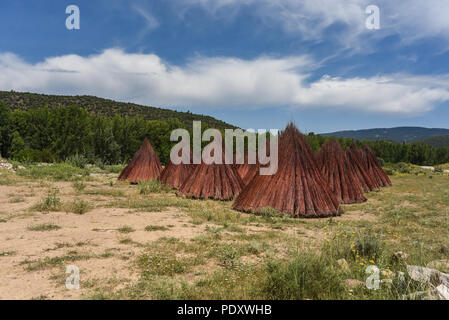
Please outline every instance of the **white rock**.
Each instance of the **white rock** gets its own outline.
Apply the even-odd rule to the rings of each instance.
[[[442,284],[435,288],[435,291],[438,295],[441,300],[449,300],[449,288],[446,286]]]
[[[435,286],[442,284],[449,286],[449,275],[434,269],[418,266],[407,265],[407,271],[410,277],[414,280],[423,283],[429,283]]]

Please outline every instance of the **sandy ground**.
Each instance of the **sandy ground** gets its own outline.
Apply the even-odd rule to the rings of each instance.
[[[128,209],[108,208],[96,208],[83,215],[63,212],[40,213],[29,209],[42,198],[46,189],[33,182],[18,186],[0,186],[0,248],[0,299],[78,299],[87,291],[83,290],[68,290],[65,285],[66,271],[62,266],[34,271],[28,271],[23,261],[34,261],[41,259],[59,257],[72,254],[100,256],[109,252],[107,256],[72,262],[64,262],[63,266],[76,265],[80,270],[81,281],[100,281],[115,278],[125,282],[135,280],[136,275],[132,271],[130,258],[140,253],[143,248],[135,243],[144,245],[165,236],[187,239],[197,236],[203,231],[203,226],[192,227],[190,217],[174,208],[163,212],[132,212]],[[53,186],[59,188],[62,200],[69,197],[72,190],[71,183],[53,183]],[[62,227],[58,230],[42,231],[30,231],[28,227],[43,224],[51,224]],[[143,229],[148,225],[159,226],[170,226],[169,230],[148,232]],[[128,226],[136,231],[124,234],[116,230],[123,226]],[[123,244],[119,242],[124,239],[132,239],[131,243]],[[105,201],[100,197],[90,197],[98,201]],[[24,201],[11,203],[17,197]]]

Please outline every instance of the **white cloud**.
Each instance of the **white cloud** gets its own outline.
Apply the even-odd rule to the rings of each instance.
[[[277,23],[283,26],[288,33],[298,33],[303,39],[319,41],[325,39],[338,41],[346,48],[361,50],[369,45],[369,39],[382,37],[387,35],[398,34],[405,41],[412,41],[429,37],[439,37],[449,40],[449,1],[441,0],[411,0],[403,1],[381,0],[343,0],[339,1],[333,0],[179,0],[175,2],[181,13],[194,6],[200,6],[212,16],[219,18],[233,16],[242,8],[250,6],[255,14],[268,23]],[[365,29],[365,23],[367,16],[365,10],[368,5],[376,5],[380,7],[381,21],[381,31],[373,31]],[[331,36],[325,29],[336,23],[346,27]]]
[[[119,49],[109,49],[100,54],[83,57],[76,55],[70,55],[48,58],[41,63],[29,64],[13,54],[8,53],[0,54],[0,89],[60,94],[87,94],[157,106],[178,106],[224,108],[256,108],[273,107],[306,108],[327,108],[348,109],[362,112],[393,113],[406,115],[427,112],[442,102],[449,101],[449,77],[412,76],[396,74],[366,78],[338,78],[325,76],[316,81],[310,82],[310,76],[316,63],[309,56],[296,56],[280,58],[265,57],[249,60],[225,57],[209,58],[197,57],[184,66],[170,65],[154,54],[128,54]]]
[[[158,28],[160,24],[158,20],[155,16],[151,14],[149,10],[147,10],[141,6],[133,5],[132,7],[134,11],[144,19],[146,26],[143,32],[147,32],[152,30]]]

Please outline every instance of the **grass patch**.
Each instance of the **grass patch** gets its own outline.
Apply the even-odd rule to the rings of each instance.
[[[148,279],[155,275],[160,275],[173,276],[176,274],[181,274],[187,272],[191,266],[196,265],[202,262],[201,258],[195,257],[178,257],[172,252],[166,252],[159,251],[140,255],[137,260],[137,265],[141,268],[142,272],[142,277]]]
[[[0,257],[14,256],[16,253],[16,251],[3,251],[5,252],[0,252]]]
[[[72,183],[72,186],[75,191],[79,193],[80,192],[81,192],[85,189],[87,185],[82,181],[77,180]]]
[[[51,258],[47,257],[43,259],[33,260],[26,260],[21,262],[20,265],[24,265],[27,271],[38,271],[56,267],[63,265],[67,263],[71,263],[77,261],[88,260],[93,258],[96,256],[89,254],[80,254],[74,251],[66,255],[57,257],[53,257]]]
[[[68,163],[55,163],[49,166],[28,165],[23,169],[17,170],[17,174],[24,177],[41,180],[46,179],[56,181],[72,181],[80,178],[81,177],[85,177],[90,175],[90,172],[88,168],[80,168],[72,165]]]
[[[30,231],[50,231],[57,230],[61,229],[61,227],[53,224],[42,224],[34,226],[29,226],[27,229]]]
[[[65,209],[68,213],[69,212],[77,214],[82,215],[86,213],[92,209],[92,205],[85,201],[80,199],[75,199],[74,201],[65,205]]]
[[[154,226],[150,225],[145,227],[145,231],[168,231],[169,229],[168,227],[162,226]]]
[[[169,192],[171,189],[167,186],[162,184],[158,181],[154,180],[150,181],[143,181],[138,183],[138,187],[140,195],[148,195],[152,193],[158,193]]]
[[[83,192],[83,194],[88,195],[100,196],[115,197],[125,197],[125,192],[121,190],[107,189],[100,189],[94,190],[90,189]]]
[[[172,194],[164,195],[163,196],[159,195],[152,194],[144,198],[138,197],[130,197],[125,200],[118,200],[113,202],[108,205],[108,207],[115,208],[120,208],[135,209],[140,211],[151,212],[160,212],[168,209],[169,208],[176,208],[188,210],[194,204],[191,200],[179,198]]]
[[[130,244],[134,243],[132,239],[130,238],[126,238],[122,239],[118,242],[121,244]]]
[[[58,191],[56,190],[49,190],[46,197],[42,198],[42,200],[36,205],[32,208],[36,211],[45,212],[49,212],[60,211],[62,206],[61,200],[58,196]]]
[[[117,230],[118,232],[126,234],[129,233],[135,232],[135,229],[132,228],[128,226],[123,226],[118,229]]]
[[[21,197],[14,197],[10,199],[9,200],[8,202],[13,204],[16,203],[20,203],[25,202],[25,199]]]

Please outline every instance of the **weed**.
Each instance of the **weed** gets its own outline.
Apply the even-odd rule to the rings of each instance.
[[[74,181],[72,184],[73,190],[74,188],[77,192],[81,192],[86,188],[86,184],[82,181],[76,180],[78,181]]]
[[[58,211],[61,209],[62,205],[61,201],[58,196],[58,192],[55,188],[54,190],[49,190],[47,196],[41,200],[41,202],[34,206],[33,209],[37,211],[43,212],[47,212]]]
[[[66,211],[81,215],[84,214],[92,209],[92,206],[87,202],[83,200],[79,199],[75,199],[74,201],[68,204],[66,204]]]
[[[12,256],[16,254],[16,251],[3,251],[5,252],[0,252],[0,257]]]
[[[53,224],[42,224],[34,226],[29,226],[27,229],[30,231],[50,231],[57,230],[61,229],[61,227]]]
[[[153,181],[142,181],[138,183],[138,187],[140,195],[147,195],[153,193],[158,193],[167,192],[171,190],[166,186],[155,180],[151,180]]]
[[[128,226],[123,226],[118,229],[116,230],[119,231],[121,233],[131,233],[136,231],[132,228]]]
[[[166,231],[170,229],[164,226],[154,226],[150,225],[145,227],[145,231]]]

